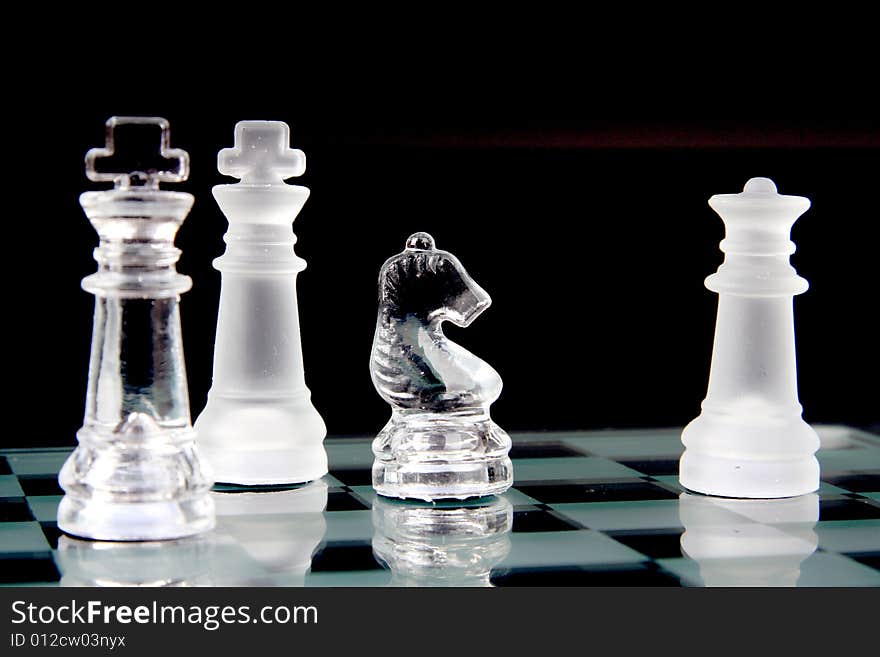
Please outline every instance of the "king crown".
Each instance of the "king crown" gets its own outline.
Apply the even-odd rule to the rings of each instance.
[[[133,186],[157,189],[160,182],[180,182],[186,180],[189,174],[189,154],[183,150],[170,147],[170,126],[166,119],[159,117],[112,116],[105,124],[106,129],[105,146],[101,148],[93,148],[88,151],[85,158],[86,176],[93,181],[114,181],[116,189],[126,189]],[[159,150],[149,146],[147,139],[154,143],[157,129],[159,133]]]
[[[287,124],[279,121],[240,121],[235,126],[235,146],[221,150],[218,154],[218,171],[222,174],[241,179],[242,183],[266,184],[281,183],[288,178],[302,175],[305,170],[305,155],[301,150],[290,148],[290,132]]]

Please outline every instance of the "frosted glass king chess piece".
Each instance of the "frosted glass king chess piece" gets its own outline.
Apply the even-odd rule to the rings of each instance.
[[[304,376],[295,279],[306,263],[294,253],[295,236],[290,225],[310,195],[308,188],[284,184],[285,179],[303,174],[306,160],[302,151],[289,148],[289,128],[285,123],[273,121],[242,121],[235,125],[235,146],[218,152],[218,169],[222,174],[241,179],[239,183],[214,186],[213,195],[229,221],[225,253],[213,262],[223,274],[214,355],[213,382],[206,407],[195,422],[201,450],[219,482],[252,485],[300,483],[320,478],[327,473],[327,457],[322,442],[326,433],[324,422],[312,404]]]
[[[801,418],[802,408],[798,401],[793,310],[793,295],[803,293],[809,285],[788,262],[796,246],[789,240],[792,223],[810,207],[808,198],[779,195],[773,182],[765,177],[748,180],[741,194],[715,195],[708,202],[725,223],[726,235],[720,246],[726,257],[718,272],[706,278],[706,287],[720,294],[708,392],[700,415],[683,430],[682,441],[686,448],[680,462],[680,483],[687,489],[706,494],[742,498],[773,498],[797,496],[815,491],[819,485],[819,466],[814,454],[820,445],[816,432]]]
[[[60,470],[59,481],[65,493],[58,510],[58,527],[71,535],[100,540],[156,540],[177,538],[209,530],[214,525],[214,508],[209,493],[211,482],[200,463],[191,426],[179,311],[179,295],[191,287],[191,279],[175,271],[180,252],[172,243],[194,200],[191,194],[160,190],[159,182],[180,182],[188,177],[189,161],[187,152],[169,147],[169,125],[163,118],[113,117],[107,123],[106,147],[89,150],[86,156],[86,174],[91,181],[114,181],[114,189],[81,194],[80,203],[101,240],[94,252],[99,271],[83,280],[82,287],[96,297],[84,425],[77,434],[79,445]],[[159,136],[160,152],[146,150],[138,139]]]
[[[465,328],[492,302],[488,294],[470,278],[458,260],[450,253],[436,249],[433,238],[426,233],[415,233],[408,238],[405,250],[384,263],[379,275],[379,310],[371,357],[371,376],[379,395],[393,407],[391,419],[373,442],[374,462],[372,474],[374,489],[383,496],[429,500],[499,494],[512,485],[512,465],[508,454],[511,444],[509,436],[490,419],[489,406],[499,397],[503,385],[500,376],[486,363],[445,337],[441,323],[447,320]]]

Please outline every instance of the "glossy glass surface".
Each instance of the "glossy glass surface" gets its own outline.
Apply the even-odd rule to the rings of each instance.
[[[823,444],[818,454],[824,478],[818,493],[784,500],[736,500],[691,494],[679,488],[676,469],[682,446],[676,429],[532,434],[514,434],[511,453],[518,479],[503,496],[431,504],[377,498],[371,484],[370,439],[328,439],[331,473],[319,481],[296,487],[266,487],[262,492],[215,485],[217,528],[201,537],[174,541],[120,544],[60,538],[54,519],[61,493],[53,481],[69,450],[24,450],[1,453],[0,493],[5,513],[0,526],[0,581],[8,584],[75,585],[79,584],[329,586],[594,586],[880,586],[880,437],[842,426],[816,426]]]

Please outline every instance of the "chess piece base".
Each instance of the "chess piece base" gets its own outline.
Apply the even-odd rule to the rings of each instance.
[[[116,541],[147,541],[176,539],[208,531],[214,527],[214,505],[210,495],[211,481],[201,463],[194,445],[194,434],[190,428],[173,429],[158,433],[139,433],[144,426],[156,428],[144,414],[133,413],[128,424],[130,430],[112,434],[113,438],[91,428],[82,428],[77,435],[79,445],[66,461],[59,475],[59,483],[66,493],[58,508],[58,528],[71,535],[95,540]]]
[[[249,486],[305,483],[319,479],[328,472],[327,455],[322,443],[326,433],[324,422],[312,405],[307,395],[282,404],[275,400],[234,399],[212,395],[205,410],[198,418],[195,424],[200,455],[211,468],[216,482]],[[259,440],[259,448],[249,445],[249,439]]]
[[[801,496],[816,491],[819,486],[819,465],[814,453],[819,445],[819,439],[814,430],[799,417],[769,420],[765,423],[730,422],[722,416],[705,412],[686,427],[681,437],[686,448],[680,462],[680,483],[686,489],[704,494],[736,498],[763,498],[768,499]]]
[[[67,534],[89,539],[107,541],[148,541],[176,539],[195,535],[211,530],[214,526],[213,502],[207,492],[189,499],[161,502],[127,503],[101,499],[78,499],[68,495],[63,498],[58,508],[58,527]]]
[[[377,493],[386,497],[409,498],[430,501],[441,499],[456,499],[501,494],[513,484],[513,468],[508,454],[511,444],[509,436],[482,411],[476,416],[466,412],[460,414],[395,411],[391,420],[373,442],[373,451],[376,458],[372,470],[373,485]]]

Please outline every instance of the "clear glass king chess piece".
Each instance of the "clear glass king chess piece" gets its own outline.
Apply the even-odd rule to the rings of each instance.
[[[379,310],[370,363],[371,376],[378,394],[392,406],[392,417],[374,441],[373,486],[380,495],[429,500],[500,494],[511,486],[513,474],[509,453],[511,438],[490,418],[489,407],[500,395],[502,384],[500,376],[485,362],[445,337],[441,328],[445,320],[466,328],[492,302],[488,294],[472,280],[458,260],[451,253],[437,249],[431,235],[417,232],[409,237],[404,251],[385,262],[379,275]]]
[[[391,586],[411,586],[484,587],[491,586],[490,579],[491,572],[510,552],[510,534],[513,522],[513,507],[505,497],[492,497],[469,501],[465,503],[448,501],[430,504],[384,499],[377,496],[373,504],[373,552],[392,572]]]
[[[287,178],[301,175],[305,169],[305,154],[291,147],[288,124],[276,121],[243,121],[236,124],[234,147],[221,150],[218,155],[219,173],[241,179],[239,183],[214,186],[213,195],[229,222],[225,253],[213,262],[222,275],[214,358],[213,381],[206,407],[195,421],[200,450],[219,482],[247,485],[296,484],[318,479],[327,473],[327,457],[322,443],[327,430],[311,399],[304,372],[296,286],[298,273],[305,269],[306,262],[295,254],[292,223],[308,198],[309,188],[284,183]]]
[[[58,528],[74,536],[111,541],[172,539],[200,533],[214,527],[214,506],[209,494],[211,483],[199,460],[191,426],[179,311],[179,295],[191,288],[191,280],[175,271],[180,252],[172,243],[194,200],[191,194],[160,190],[159,183],[185,181],[189,171],[188,153],[170,147],[168,122],[163,118],[113,117],[107,123],[106,147],[91,149],[86,156],[86,174],[91,181],[114,181],[114,189],[81,194],[80,203],[101,240],[94,252],[99,271],[83,280],[82,287],[96,297],[84,425],[77,434],[79,444],[60,471],[59,482],[65,493],[58,510]],[[141,142],[151,137],[150,150]]]
[[[819,498],[816,494],[780,499],[731,499],[685,493],[680,494],[678,514],[685,530],[680,539],[682,553],[699,564],[700,577],[704,586],[738,586],[789,587],[796,586],[801,575],[801,564],[815,552],[819,543],[815,528],[819,516]]]

